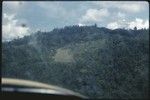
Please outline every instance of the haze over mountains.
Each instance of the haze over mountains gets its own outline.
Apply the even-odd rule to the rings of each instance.
[[[98,28],[96,24],[92,26],[67,26],[63,28],[59,29],[54,29],[50,32],[41,32],[39,31],[32,35],[21,38],[15,39],[9,42],[2,42],[2,77],[8,77],[26,79],[57,85],[62,87],[67,88],[93,98],[148,98],[148,81],[149,53],[149,29],[142,29],[138,30],[135,28],[134,30],[118,29],[113,30],[103,27],[99,27]]]

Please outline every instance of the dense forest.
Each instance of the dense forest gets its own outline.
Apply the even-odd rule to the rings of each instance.
[[[37,81],[60,86],[80,93],[86,96],[93,98],[134,98],[148,98],[149,89],[148,85],[149,55],[149,29],[119,29],[112,30],[104,27],[97,27],[97,25],[89,26],[79,26],[76,25],[72,26],[67,26],[60,29],[56,28],[49,32],[43,32],[39,31],[29,36],[25,36],[22,38],[15,39],[11,41],[2,43],[2,77],[7,77],[25,79]]]

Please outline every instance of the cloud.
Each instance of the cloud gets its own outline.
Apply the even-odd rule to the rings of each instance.
[[[3,18],[2,33],[2,40],[5,41],[10,41],[11,40],[19,37],[20,38],[24,37],[25,35],[29,35],[29,27],[23,27],[19,25],[18,26],[19,21],[13,17],[15,17],[15,15],[9,15],[5,13],[3,14]],[[3,22],[6,21],[8,22]]]
[[[85,26],[85,24],[79,23],[77,24],[80,26]]]
[[[143,5],[139,3],[133,3],[127,2],[129,3],[125,3],[120,6],[117,6],[117,8],[125,11],[131,13],[137,13],[141,11],[145,8],[144,5]]]
[[[36,5],[41,8],[42,8],[43,12],[45,12],[45,15],[51,18],[57,19],[61,19],[59,18],[63,19],[67,19],[66,15],[67,17],[67,15],[70,16],[70,12],[69,12],[63,7],[61,2],[37,2]]]
[[[5,12],[3,15],[4,19],[6,19],[10,21],[11,20],[14,18],[14,15],[10,15],[8,16]]]
[[[24,5],[24,2],[20,1],[4,1],[3,4],[3,11],[6,11],[10,13],[18,13]]]
[[[144,28],[148,29],[149,27],[149,21],[147,20],[143,21],[145,20],[138,18],[136,18],[135,21],[128,22],[130,23],[129,24],[128,28],[134,29],[132,28],[137,27],[137,29],[141,29]]]
[[[21,3],[20,1],[4,1],[3,4],[12,8],[18,8]]]
[[[126,28],[128,25],[127,21],[124,19],[118,19],[117,21],[108,23],[107,26],[107,28],[113,29],[122,28]]]
[[[107,27],[108,28],[112,29],[116,29],[120,27],[119,26],[117,22],[112,22],[108,24]]]
[[[110,15],[109,14],[109,13],[107,9],[98,9],[100,10],[96,9],[89,9],[85,12],[87,13],[81,17],[80,22],[88,22],[93,21],[91,22],[96,22],[99,21],[97,22],[103,21],[104,18]]]
[[[149,19],[148,14],[148,3],[146,2],[141,2],[137,1],[135,2],[129,1],[131,2],[121,1],[95,1],[95,4],[93,1],[81,2],[59,2],[61,1],[55,2],[27,2],[25,1],[21,3],[16,1],[4,1],[3,4],[3,18],[3,26],[5,30],[5,34],[10,34],[10,30],[14,29],[18,30],[14,27],[16,27],[25,33],[26,30],[30,30],[30,32],[34,32],[39,29],[48,31],[51,30],[56,27],[62,27],[70,25],[78,24],[80,26],[86,25],[90,25],[95,23],[100,27],[106,27],[106,26],[114,29],[115,28],[119,27],[130,28],[128,27],[133,28],[133,26],[137,25],[135,18],[142,18],[145,24],[145,19]],[[21,24],[24,23],[29,27],[22,27],[18,24]],[[4,35],[7,40],[6,36],[11,36],[9,35]],[[11,29],[8,28],[11,24]],[[20,33],[14,32],[18,35]],[[8,30],[5,29],[10,29],[9,30],[9,32],[7,32]],[[26,29],[29,28],[30,26],[30,29]],[[12,30],[11,33],[13,33]],[[26,10],[29,9],[31,10]]]
[[[104,1],[100,2],[95,2],[93,3],[102,7],[111,9],[114,8],[118,8],[116,9],[120,10],[130,13],[137,13],[143,10],[148,7],[148,3],[144,1],[139,1],[141,2],[137,1],[129,1],[131,2],[127,1],[118,1],[120,2],[112,1]]]
[[[119,20],[115,22],[112,22],[107,24],[107,28],[114,29],[121,28],[130,29],[134,29],[134,27],[137,27],[137,29],[141,29],[144,28],[148,29],[149,28],[149,24],[148,20],[143,21],[145,20],[138,18],[137,18],[133,21],[128,21],[124,19],[123,20]]]
[[[120,12],[119,11],[117,15],[119,19],[120,18],[125,18],[126,16],[124,13]]]

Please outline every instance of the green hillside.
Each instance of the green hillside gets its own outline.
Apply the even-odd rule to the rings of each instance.
[[[15,39],[9,42],[2,42],[2,77],[7,77],[25,79],[33,80],[50,84],[58,85],[58,86],[73,90],[89,97],[94,98],[134,98],[148,98],[148,85],[149,55],[149,29],[133,30],[118,29],[112,30],[105,28],[100,28],[96,26],[81,26],[83,27],[75,26],[69,26],[59,29],[55,29],[50,32],[38,32],[29,36],[25,36],[24,38]]]

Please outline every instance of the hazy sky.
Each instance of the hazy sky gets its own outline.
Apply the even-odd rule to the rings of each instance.
[[[56,2],[52,1],[48,2],[48,1],[39,2],[35,1],[26,1],[22,2],[16,1],[5,1],[3,2],[3,6],[2,35],[2,41],[7,40],[5,41],[11,40],[17,37],[23,37],[24,35],[28,35],[34,32],[39,30],[44,31],[50,31],[54,28],[61,28],[65,26],[74,25],[92,25],[97,22],[98,27],[106,27],[111,29],[122,28],[129,28],[133,29],[135,26],[139,29],[144,28],[148,28],[149,26],[149,6],[148,2],[142,1],[138,2],[138,1],[133,2],[122,1],[118,2],[110,1],[79,1],[74,2],[76,1],[67,2],[69,1],[61,2],[62,1]]]

